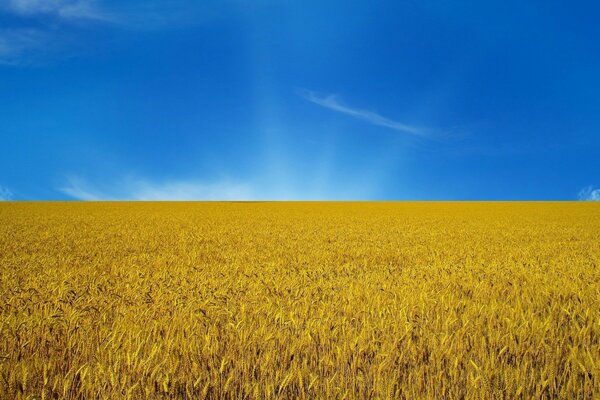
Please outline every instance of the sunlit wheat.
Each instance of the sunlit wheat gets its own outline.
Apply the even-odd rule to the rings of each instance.
[[[10,399],[141,398],[427,398],[432,399],[597,398],[600,393],[600,204],[564,203],[37,203],[0,203],[0,397]]]

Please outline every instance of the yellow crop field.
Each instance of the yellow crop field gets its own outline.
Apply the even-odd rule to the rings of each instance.
[[[0,204],[0,397],[8,399],[39,399],[272,398],[327,399],[356,398],[493,399],[534,398],[591,399],[600,397],[600,203],[120,203],[6,203]]]

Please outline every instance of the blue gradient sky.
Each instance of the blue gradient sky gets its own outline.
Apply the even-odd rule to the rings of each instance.
[[[551,200],[600,199],[600,3],[552,1],[381,1],[377,2],[233,0],[211,1],[3,0],[0,6],[0,198],[19,200],[48,199],[338,199],[427,200],[530,199]]]

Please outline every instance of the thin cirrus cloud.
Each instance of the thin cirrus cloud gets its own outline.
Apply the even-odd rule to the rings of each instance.
[[[89,201],[116,201],[120,200],[127,201],[212,201],[249,200],[254,199],[254,192],[249,185],[240,183],[226,181],[216,182],[205,182],[194,180],[185,180],[158,182],[154,182],[142,179],[132,178],[123,179],[119,182],[108,187],[98,186],[91,184],[84,179],[77,177],[69,177],[66,184],[59,188],[59,191],[76,200]]]
[[[1,186],[0,187],[0,201],[9,201],[12,199],[13,195],[13,194],[8,188]]]
[[[24,61],[30,51],[43,48],[47,39],[47,35],[35,29],[2,29],[0,32],[0,64],[14,65]]]
[[[128,0],[124,1],[112,0],[0,0],[0,12],[6,12],[25,21],[28,17],[34,17],[58,20],[62,22],[89,21],[108,22],[110,26],[118,26],[142,30],[150,30],[160,28],[171,29],[205,22],[220,16],[222,12],[236,7],[237,1],[225,2],[217,0],[207,0],[200,2],[191,2],[187,0]]]
[[[5,3],[0,4],[0,12],[7,13],[19,23],[15,26],[0,29],[0,65],[16,66],[36,64],[44,59],[48,55],[62,47],[67,36],[63,30],[63,24],[57,22],[71,23],[81,21],[90,21],[107,22],[112,21],[112,17],[101,9],[95,1],[89,0],[10,0]]]
[[[0,65],[12,67],[36,65],[44,65],[48,60],[52,60],[52,54],[63,47],[62,41],[63,36],[58,33],[54,30],[48,30],[33,28],[14,28],[0,29]]]
[[[45,15],[50,15],[66,19],[85,19],[106,20],[110,19],[108,15],[101,10],[95,1],[91,0],[9,0],[7,4],[4,8],[17,14],[22,16]]]
[[[48,59],[52,60],[57,53],[57,48],[68,52],[74,41],[85,41],[85,35],[74,35],[74,33],[85,31],[86,26],[93,25],[106,29],[148,30],[163,29],[176,29],[182,26],[199,24],[215,15],[214,9],[218,8],[219,2],[215,1],[200,2],[192,4],[186,0],[161,1],[157,0],[136,0],[118,1],[96,0],[0,0],[0,16],[5,13],[15,24],[0,29],[0,65],[18,66],[44,64]]]
[[[579,200],[584,201],[600,201],[600,188],[595,188],[595,187],[591,185],[584,188],[579,192],[578,196]]]
[[[324,95],[320,95],[313,91],[307,90],[298,91],[300,96],[309,101],[320,106],[367,122],[371,124],[388,128],[400,132],[418,136],[427,136],[426,130],[421,128],[403,123],[383,116],[375,112],[351,107],[342,103],[335,94]]]

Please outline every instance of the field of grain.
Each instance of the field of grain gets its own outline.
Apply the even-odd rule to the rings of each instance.
[[[600,394],[600,204],[586,203],[2,203],[0,207],[0,396],[7,399],[98,398],[302,398],[467,398],[598,398]]]

